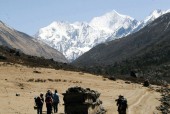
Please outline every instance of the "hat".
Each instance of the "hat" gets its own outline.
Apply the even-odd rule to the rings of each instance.
[[[123,98],[125,96],[119,95],[119,98]]]
[[[40,96],[43,96],[43,93],[41,91]]]
[[[49,89],[48,88],[47,93],[50,93],[52,91]]]

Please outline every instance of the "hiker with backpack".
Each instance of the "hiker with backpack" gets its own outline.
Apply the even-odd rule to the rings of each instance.
[[[126,110],[128,107],[126,98],[123,97],[125,96],[119,95],[119,98],[117,99],[116,100],[118,108],[118,113],[121,114],[126,114]]]
[[[52,97],[52,93],[49,89],[46,94],[46,99],[45,99],[47,111],[47,114],[51,114],[52,112],[52,105],[53,101]]]
[[[35,97],[35,101],[37,108],[37,114],[42,114],[42,110],[44,101],[43,95],[44,94],[40,93],[40,97],[39,95],[36,99]]]
[[[53,95],[53,103],[54,113],[57,113],[58,111],[58,106],[59,100],[59,96],[56,89]]]

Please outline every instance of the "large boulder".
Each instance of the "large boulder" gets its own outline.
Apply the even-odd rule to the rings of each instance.
[[[100,93],[96,92],[98,91],[91,90],[88,88],[85,89],[80,87],[73,87],[69,88],[66,92],[67,93],[63,93],[64,97],[63,99],[64,101],[65,109],[65,113],[70,114],[81,114],[79,113],[84,114],[105,114],[106,111],[105,110],[102,106],[102,101],[99,100]]]

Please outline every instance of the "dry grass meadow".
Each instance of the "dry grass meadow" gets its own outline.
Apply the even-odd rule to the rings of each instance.
[[[156,107],[160,105],[160,100],[161,94],[149,88],[143,87],[139,84],[134,84],[132,83],[128,84],[121,80],[113,81],[102,77],[80,72],[75,72],[59,70],[42,68],[31,68],[24,66],[19,65],[9,64],[0,63],[0,102],[1,100],[0,107],[0,114],[36,114],[36,110],[33,109],[34,103],[34,97],[37,96],[41,92],[45,93],[49,89],[53,90],[57,89],[60,95],[59,114],[64,114],[63,98],[62,93],[64,93],[69,87],[80,86],[84,88],[89,88],[93,90],[96,90],[101,93],[100,98],[103,102],[103,107],[107,110],[107,114],[118,114],[115,99],[117,99],[120,94],[125,96],[127,98],[129,106],[127,110],[128,114],[160,114],[160,112],[156,110]],[[45,104],[43,108],[43,113],[46,114],[46,109]],[[154,86],[152,88],[158,88],[160,87]],[[20,94],[20,96],[16,96],[16,93]]]

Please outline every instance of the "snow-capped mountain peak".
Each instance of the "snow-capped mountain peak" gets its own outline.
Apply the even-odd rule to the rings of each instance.
[[[139,30],[160,16],[166,13],[170,12],[170,10],[163,11],[159,10],[156,10],[151,13],[144,21],[138,21],[131,17],[126,15],[120,14],[114,10],[112,11],[107,13],[101,16],[95,17],[88,23],[86,22],[74,22],[76,23],[62,22],[56,21],[52,23],[48,26],[40,29],[38,33],[36,34],[36,38],[44,42],[63,53],[69,61],[75,60],[78,57],[98,44],[108,41],[116,39],[127,35],[135,32]]]
[[[133,22],[134,20],[132,17],[120,14],[114,10],[110,12],[105,14],[105,15],[98,17],[93,18],[91,22],[90,21],[89,25],[98,30],[103,30],[108,32],[112,32],[120,28],[120,26],[121,28],[123,23],[124,28],[128,28],[129,24],[131,24],[132,20]]]
[[[130,17],[131,16],[121,14],[116,11],[117,10],[112,10],[111,12],[104,14],[107,15],[112,15],[116,16],[116,15],[123,18],[128,18],[132,20],[134,20],[134,18]]]

